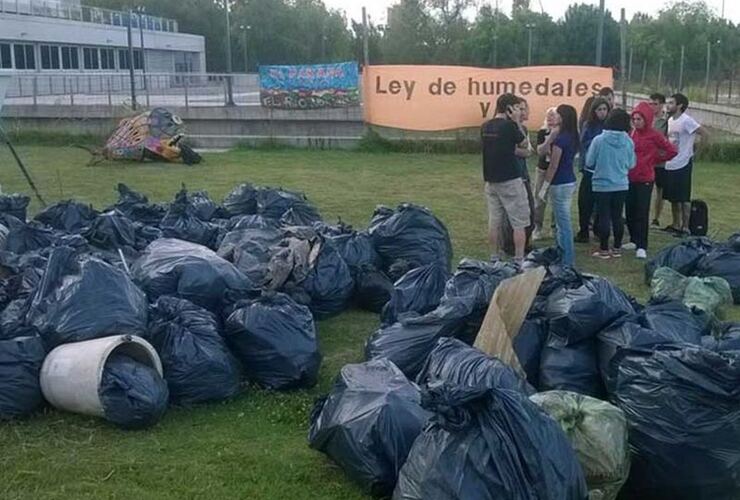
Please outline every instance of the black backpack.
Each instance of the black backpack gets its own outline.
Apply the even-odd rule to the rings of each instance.
[[[703,236],[707,235],[708,229],[708,222],[709,212],[707,203],[704,200],[691,200],[691,209],[689,223],[689,230],[692,236]]]

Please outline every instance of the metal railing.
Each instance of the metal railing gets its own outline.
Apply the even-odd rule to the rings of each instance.
[[[131,83],[128,71],[114,72],[56,73],[28,73],[16,72],[7,91],[6,105],[85,105],[112,106],[131,105]],[[191,73],[144,73],[136,71],[134,81],[137,104],[147,106],[222,106],[229,102],[227,79],[231,77],[233,101],[237,105],[259,105],[259,79],[257,74]]]
[[[0,0],[0,13],[35,16],[80,21],[106,25],[127,27],[128,23],[128,12],[119,11],[102,8],[76,5],[46,0]],[[178,25],[176,20],[142,14],[142,28],[146,30],[168,32],[178,32]],[[139,15],[134,15],[132,19],[132,28],[139,29]]]

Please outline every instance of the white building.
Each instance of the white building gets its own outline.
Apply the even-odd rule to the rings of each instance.
[[[106,72],[128,72],[129,59],[127,31],[128,13],[92,7],[82,6],[79,0],[46,1],[42,0],[0,0],[0,69],[13,69],[24,72]],[[158,17],[134,14],[132,18],[132,44],[134,48],[134,67],[138,70],[144,69],[148,73],[169,73],[206,72],[204,36],[179,33],[177,21]],[[140,41],[143,34],[143,61]],[[141,18],[141,31],[138,23]]]

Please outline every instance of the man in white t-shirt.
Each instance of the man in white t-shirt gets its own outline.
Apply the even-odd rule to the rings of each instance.
[[[694,148],[696,134],[700,134],[705,141],[708,137],[705,129],[689,115],[685,113],[689,103],[688,98],[679,92],[668,98],[667,105],[667,111],[671,115],[668,121],[668,139],[678,148],[678,154],[665,164],[665,186],[663,192],[663,198],[671,203],[673,219],[672,225],[667,226],[665,230],[677,236],[683,236],[688,235],[691,195]]]

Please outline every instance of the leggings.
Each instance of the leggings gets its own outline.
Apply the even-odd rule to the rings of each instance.
[[[589,227],[590,226],[595,204],[595,194],[592,190],[592,179],[593,173],[585,170],[583,170],[578,192],[579,235],[589,236],[590,232]]]
[[[630,238],[637,248],[647,250],[648,242],[650,205],[653,186],[653,182],[639,182],[635,183],[630,183],[625,209],[627,226],[630,233]]]
[[[610,233],[613,232],[614,242],[614,248],[617,249],[621,248],[624,231],[622,215],[623,210],[628,191],[619,191],[617,192],[594,192],[594,197],[596,202],[597,220],[597,235],[600,241],[600,250],[605,251],[609,250],[609,241]]]

